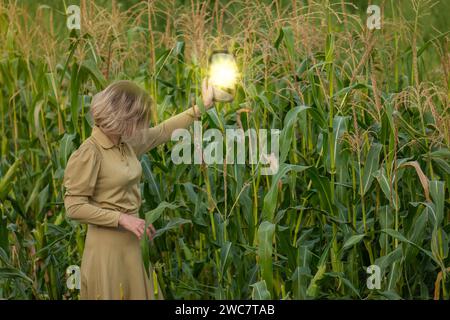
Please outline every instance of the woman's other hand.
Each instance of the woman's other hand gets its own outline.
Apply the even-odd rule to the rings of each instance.
[[[119,225],[126,229],[127,230],[133,233],[137,236],[139,240],[141,239],[145,229],[145,220],[134,216],[132,215],[125,214],[121,214],[119,220]],[[155,228],[151,223],[147,228],[146,232],[150,240],[152,240],[156,232]]]

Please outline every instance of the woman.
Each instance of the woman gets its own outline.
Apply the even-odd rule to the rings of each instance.
[[[65,189],[64,200],[67,218],[88,224],[87,232],[81,267],[81,299],[154,299],[152,277],[147,277],[140,252],[140,241],[145,231],[151,240],[156,232],[152,224],[145,230],[145,220],[139,218],[138,213],[141,202],[139,185],[142,170],[138,157],[153,148],[169,140],[173,131],[178,128],[187,128],[200,114],[198,107],[194,106],[154,127],[148,127],[152,103],[150,98],[143,89],[129,81],[117,81],[93,97],[91,110],[95,125],[91,134],[70,157],[65,171],[64,182]],[[213,105],[213,88],[204,80],[202,86],[202,99],[206,109]]]

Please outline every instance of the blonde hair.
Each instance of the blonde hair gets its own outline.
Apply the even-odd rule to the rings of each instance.
[[[145,90],[133,82],[125,80],[121,80],[113,83],[93,97],[91,104],[91,110],[94,122],[105,134],[119,135],[125,138],[133,136],[141,129],[148,125],[150,118],[150,109],[152,106],[152,100]]]

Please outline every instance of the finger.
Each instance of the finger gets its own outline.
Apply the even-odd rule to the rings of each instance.
[[[210,89],[207,84],[206,79],[205,79],[202,86],[202,97],[203,95],[204,99],[208,99],[210,95]]]
[[[206,93],[211,94],[212,94],[213,90],[213,86],[211,80],[212,79],[205,79],[205,88]]]
[[[140,238],[140,234],[138,230],[136,229],[134,229],[133,232],[136,236],[139,240]]]
[[[154,232],[153,231],[150,227],[150,225],[147,229],[147,233],[150,240],[152,240],[154,236]]]
[[[210,99],[212,100],[214,96],[214,87],[211,85],[208,89],[208,94]]]
[[[154,238],[156,234],[156,230],[154,226],[152,225],[148,227],[150,227],[151,239],[149,240],[153,240],[153,238]]]

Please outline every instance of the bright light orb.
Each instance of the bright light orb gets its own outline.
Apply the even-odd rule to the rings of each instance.
[[[214,54],[210,67],[210,81],[212,85],[220,89],[232,89],[235,85],[237,80],[238,74],[238,69],[235,61],[233,56],[229,54]]]

